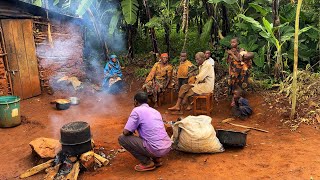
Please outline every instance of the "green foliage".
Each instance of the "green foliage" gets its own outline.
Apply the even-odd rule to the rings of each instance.
[[[137,68],[136,70],[135,68],[134,75],[135,77],[140,78],[145,78],[148,74],[150,71],[150,69],[144,68]]]
[[[237,3],[237,0],[208,0],[208,3],[215,4],[222,2],[224,2],[228,4],[232,4]]]
[[[253,8],[258,12],[262,14],[261,15],[265,17],[267,14],[271,12],[271,8],[269,7],[263,7],[258,4],[254,2],[253,3],[249,3],[249,6]]]
[[[81,17],[83,16],[89,7],[90,7],[94,0],[81,0],[81,3],[80,1],[79,6],[76,11],[76,14]]]
[[[113,35],[117,27],[117,25],[119,21],[120,16],[120,12],[118,11],[119,12],[115,12],[111,19],[110,23],[109,24],[109,35]]]
[[[253,61],[255,64],[256,65],[260,68],[262,68],[264,65],[265,59],[264,55],[265,57],[265,46],[263,46],[263,47],[259,49],[258,53],[255,53],[255,57],[254,57]]]
[[[124,18],[127,24],[134,25],[137,20],[137,13],[139,6],[139,4],[137,0],[122,0],[121,3],[122,10]]]
[[[150,20],[150,21],[145,24],[146,27],[153,28],[158,27],[159,29],[162,25],[162,19],[159,17],[156,16],[151,19]]]
[[[34,0],[33,3],[33,4],[37,6],[42,7],[42,0]]]
[[[211,17],[206,23],[203,28],[203,31],[200,38],[202,42],[206,42],[209,38],[210,40],[210,35],[212,27],[213,20]]]
[[[245,50],[253,52],[257,50],[259,46],[256,44],[257,40],[257,37],[253,35],[252,35],[245,37],[241,37],[239,38],[240,42],[239,46],[240,48],[244,48]]]

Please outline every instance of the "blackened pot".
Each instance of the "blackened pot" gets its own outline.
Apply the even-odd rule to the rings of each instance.
[[[62,144],[62,152],[66,154],[71,156],[75,156],[80,155],[84,153],[92,150],[93,149],[92,146],[91,140],[90,140],[87,142],[75,145],[66,145]]]
[[[65,125],[60,129],[61,138],[60,141],[62,145],[76,145],[83,144],[89,142],[91,142],[91,136],[90,127],[88,123],[80,121],[75,121],[77,122],[72,122]]]

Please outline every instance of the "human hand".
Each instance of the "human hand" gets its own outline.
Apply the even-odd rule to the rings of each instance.
[[[235,101],[232,101],[231,103],[231,107],[235,106]]]
[[[234,53],[230,50],[227,50],[227,53],[230,55]]]

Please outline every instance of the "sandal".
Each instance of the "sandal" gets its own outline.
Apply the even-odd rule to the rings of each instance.
[[[149,167],[144,165],[140,163],[141,164],[136,165],[134,168],[136,171],[141,172],[154,170],[156,167],[155,165]]]
[[[155,167],[159,167],[163,165],[163,163],[161,158],[154,158],[153,161],[155,165]]]

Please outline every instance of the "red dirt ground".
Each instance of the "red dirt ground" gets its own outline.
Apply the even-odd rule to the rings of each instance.
[[[254,110],[253,116],[245,121],[236,120],[235,123],[266,129],[270,133],[265,133],[252,130],[248,132],[247,145],[244,149],[226,149],[224,153],[214,154],[194,154],[172,151],[164,159],[164,165],[154,171],[142,173],[134,171],[133,166],[138,163],[128,152],[120,153],[112,160],[110,165],[100,168],[96,171],[81,173],[78,179],[206,179],[311,179],[320,179],[320,151],[318,150],[320,142],[320,131],[310,126],[302,126],[296,131],[292,132],[280,123],[281,116],[264,104],[262,96],[258,92],[248,98]],[[59,131],[62,125],[75,120],[81,120],[90,123],[92,133],[96,144],[102,145],[108,150],[119,148],[117,140],[133,107],[133,92],[114,96],[90,92],[82,95],[80,104],[64,111],[57,111],[49,102],[55,98],[62,97],[57,94],[53,96],[45,95],[22,101],[21,106],[21,113],[28,118],[19,126],[12,128],[0,129],[0,142],[1,146],[0,153],[0,179],[17,179],[20,174],[37,163],[31,154],[31,149],[28,143],[37,137],[60,138]],[[232,126],[220,123],[224,119],[230,117],[229,100],[223,100],[215,105],[212,124],[215,128],[236,129]],[[166,121],[174,120],[178,117],[166,113],[166,109],[171,105],[167,104],[159,109]],[[27,179],[42,179],[45,174],[41,173]],[[244,129],[235,128],[239,131]]]

